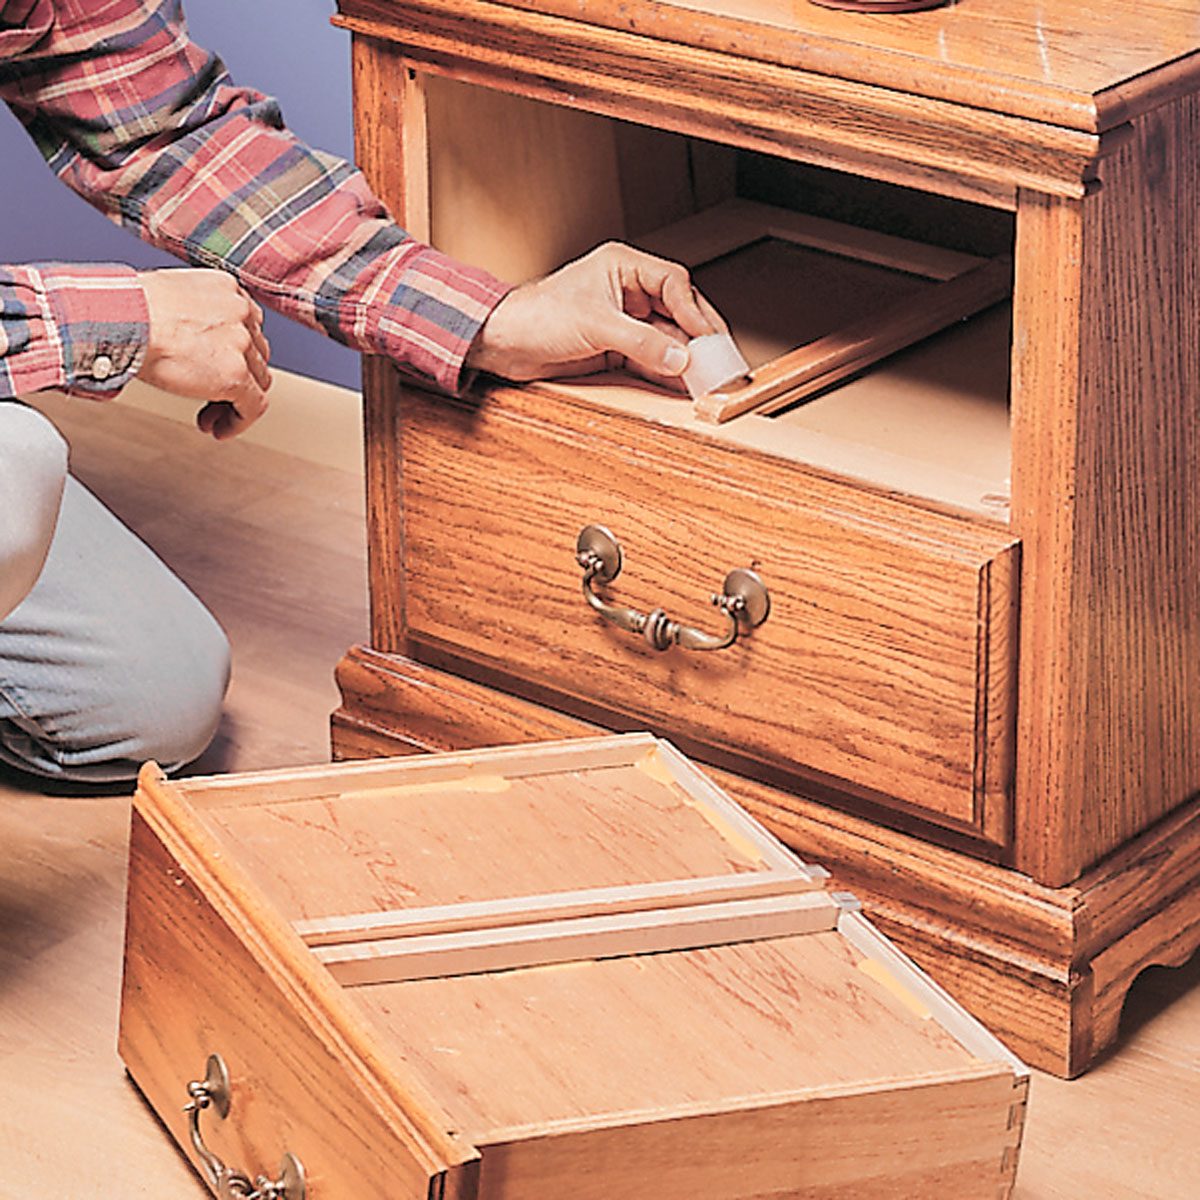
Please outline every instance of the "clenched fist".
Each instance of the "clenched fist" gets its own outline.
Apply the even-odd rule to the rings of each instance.
[[[220,440],[238,436],[266,411],[271,377],[267,366],[270,350],[262,329],[262,311],[232,276],[220,271],[204,269],[168,269],[139,273],[149,312],[149,339],[139,378],[169,393],[205,402],[196,417],[198,428]]]

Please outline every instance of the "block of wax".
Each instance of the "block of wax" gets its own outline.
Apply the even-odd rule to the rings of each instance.
[[[746,376],[750,369],[730,334],[711,334],[692,339],[688,344],[689,362],[682,377],[691,397],[695,399],[714,391]]]

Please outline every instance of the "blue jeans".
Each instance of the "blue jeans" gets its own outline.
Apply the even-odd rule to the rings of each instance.
[[[153,758],[168,770],[181,766],[201,753],[215,733],[229,674],[229,644],[215,619],[158,557],[76,481],[68,477],[46,560],[30,591],[0,623],[0,761],[26,772],[61,780],[111,782],[132,779],[142,761]],[[4,447],[0,443],[0,471],[4,465]]]

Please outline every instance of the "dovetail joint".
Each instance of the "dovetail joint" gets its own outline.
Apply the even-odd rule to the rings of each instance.
[[[996,1200],[1008,1200],[1012,1192],[1018,1167],[1028,1096],[1028,1078],[1018,1081],[1014,1088],[1014,1100],[1009,1108],[1006,1127],[1009,1137],[1003,1148],[1000,1169],[1001,1181]]]

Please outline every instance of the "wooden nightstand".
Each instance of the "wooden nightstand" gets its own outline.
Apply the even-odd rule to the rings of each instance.
[[[865,241],[877,268],[903,276],[914,246],[968,263],[1012,255],[1012,305],[995,307],[801,404],[707,425],[683,401],[614,377],[574,384],[481,385],[467,401],[447,401],[406,385],[383,363],[366,369],[373,646],[351,650],[339,671],[344,703],[334,718],[334,752],[346,757],[645,727],[674,740],[806,857],[829,867],[901,946],[1032,1063],[1073,1075],[1114,1038],[1126,988],[1146,965],[1183,962],[1200,940],[1200,521],[1197,514],[1200,268],[1200,3],[975,0],[908,16],[864,17],[781,0],[661,3],[644,0],[340,0],[340,23],[353,31],[359,158],[372,183],[412,232],[512,279],[531,277],[612,236],[686,254],[742,335],[776,353],[779,318],[848,324],[885,284],[853,275]],[[719,635],[729,620],[706,603],[731,569],[752,569],[770,591],[770,615],[722,651],[660,650],[605,621],[583,597]],[[703,253],[714,228],[752,211],[764,224],[742,265]],[[606,526],[625,555],[620,575],[575,559],[581,530]],[[825,231],[790,249],[779,231],[794,222]]]

